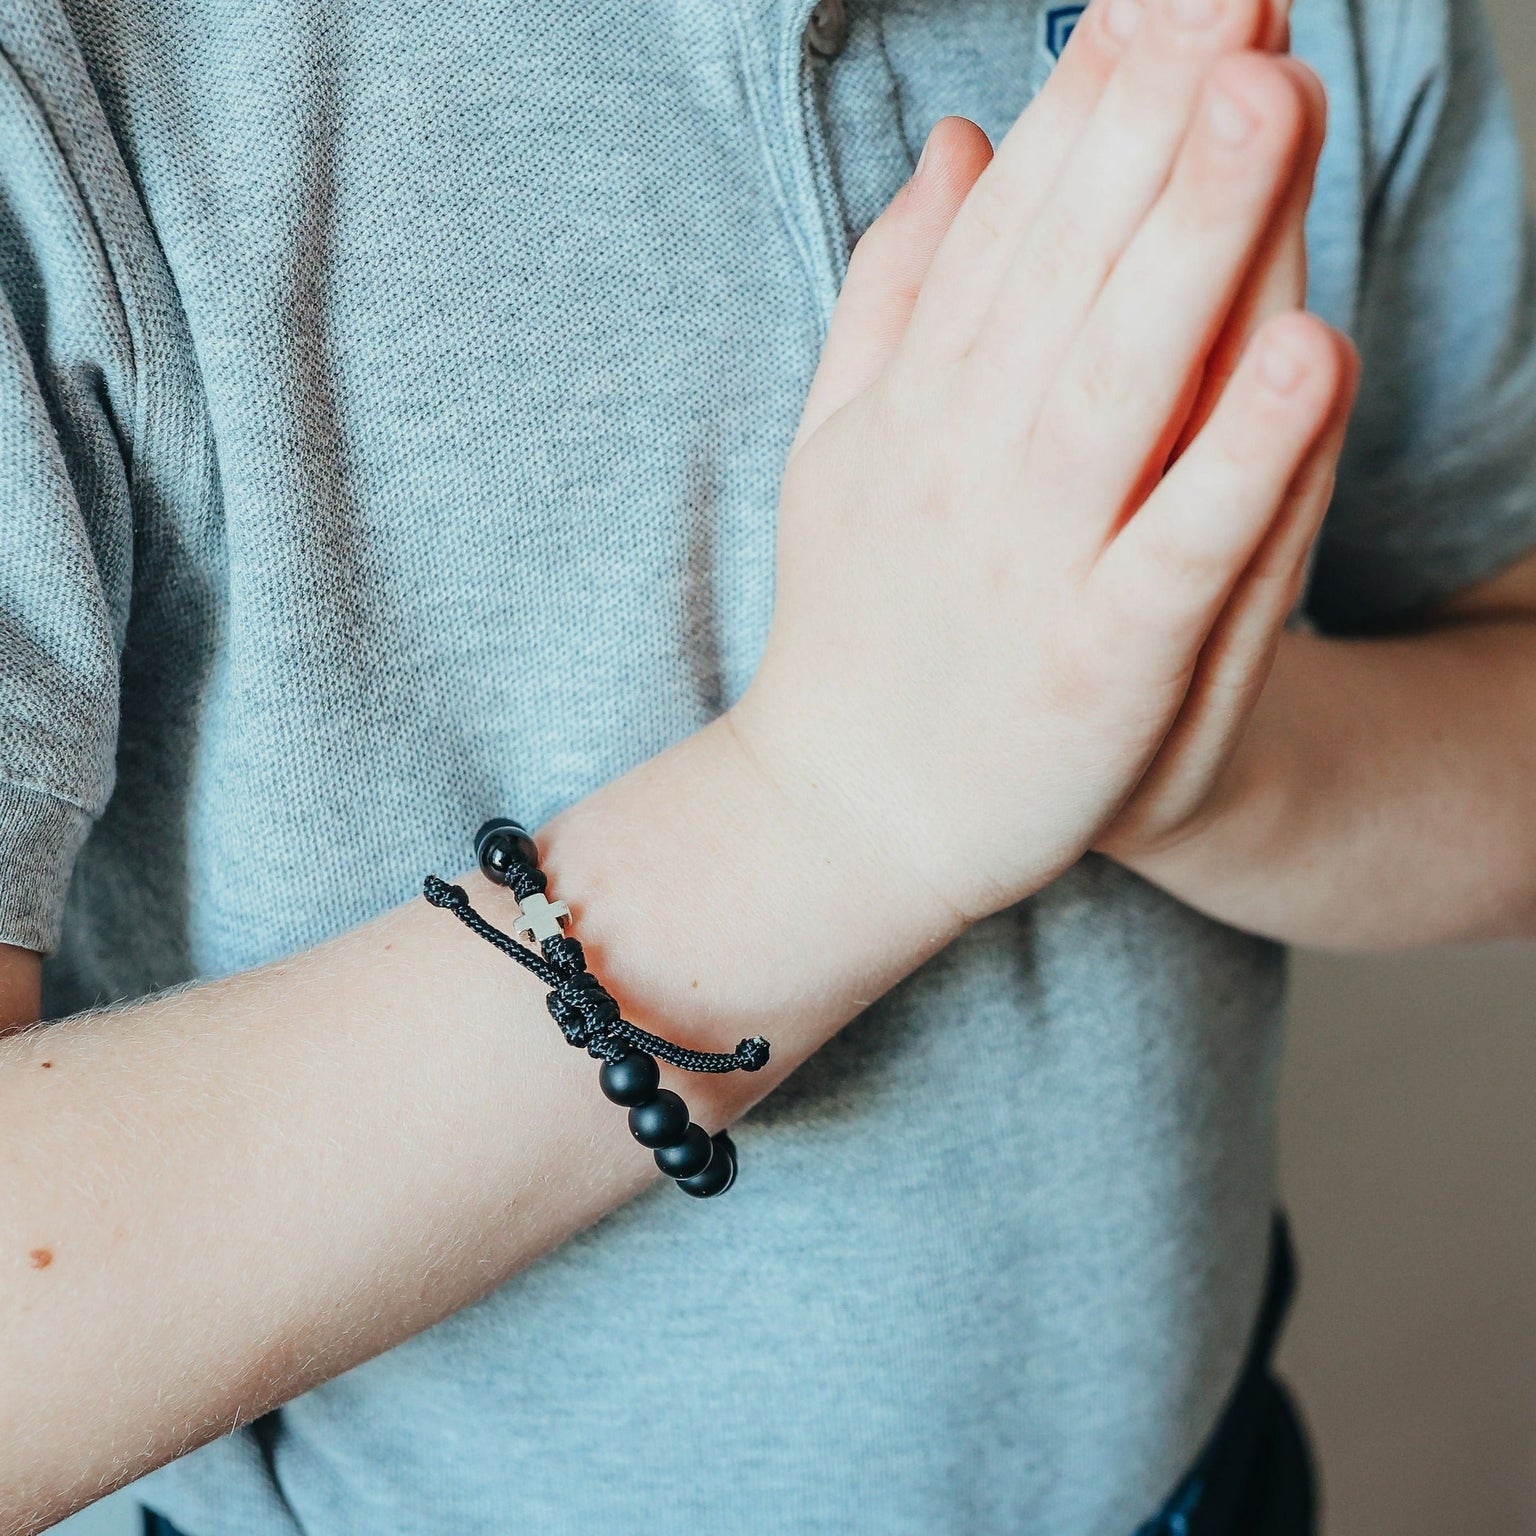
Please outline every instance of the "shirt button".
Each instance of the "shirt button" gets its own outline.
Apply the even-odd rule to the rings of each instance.
[[[804,32],[805,45],[810,53],[822,59],[830,59],[840,53],[847,39],[849,23],[845,0],[818,0],[807,21]]]

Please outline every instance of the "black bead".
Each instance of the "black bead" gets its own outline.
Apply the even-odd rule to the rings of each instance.
[[[611,1102],[625,1106],[636,1106],[647,1102],[655,1095],[660,1079],[658,1066],[654,1058],[647,1053],[637,1050],[632,1050],[616,1061],[605,1062],[600,1071],[600,1086],[604,1094]]]
[[[537,848],[526,829],[519,824],[506,818],[496,818],[485,823],[476,834],[475,843],[476,861],[486,878],[498,884],[505,884],[509,873],[515,866],[538,867]]]
[[[704,1173],[714,1154],[715,1146],[707,1131],[697,1124],[690,1124],[683,1139],[674,1145],[656,1150],[654,1156],[658,1167],[662,1172],[675,1179],[689,1178]]]
[[[713,1138],[715,1150],[712,1159],[703,1171],[691,1177],[677,1180],[677,1187],[687,1194],[696,1198],[708,1198],[724,1193],[734,1182],[737,1171],[737,1159],[734,1144],[723,1130]]]
[[[681,1141],[687,1132],[690,1122],[686,1104],[677,1094],[662,1088],[649,1100],[631,1108],[628,1117],[629,1128],[637,1141],[642,1145],[653,1149],[672,1146]]]

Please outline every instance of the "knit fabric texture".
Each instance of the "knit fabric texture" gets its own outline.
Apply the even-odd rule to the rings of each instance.
[[[771,611],[777,482],[852,243],[905,179],[933,122],[961,112],[999,138],[1047,76],[1075,9],[1038,0],[852,0],[844,51],[811,61],[801,45],[811,0],[592,0],[560,10],[513,0],[0,0],[0,939],[45,950],[48,1016],[262,963],[415,897],[425,871],[462,868],[472,829],[497,812],[537,825],[718,714],[751,679]],[[444,1324],[151,1476],[143,1494],[191,1536],[442,1536],[632,1532],[1125,1536],[1160,1504],[1218,1416],[1254,1324],[1271,1233],[1283,951],[1207,918],[1093,855],[1032,899],[986,920],[864,1013],[739,1126],[743,1174],[728,1199],[701,1205],[659,1186]],[[1328,84],[1332,124],[1309,226],[1311,306],[1360,342],[1364,390],[1306,603],[1311,622],[1335,634],[1379,631],[1536,545],[1536,316],[1518,149],[1485,21],[1464,0],[1296,0],[1294,46]]]

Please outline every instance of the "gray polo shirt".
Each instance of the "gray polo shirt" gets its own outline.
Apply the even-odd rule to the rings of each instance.
[[[776,483],[851,243],[903,181],[932,122],[962,112],[999,137],[1048,73],[1075,9],[1035,0],[855,0],[834,58],[807,57],[808,0],[587,0],[0,0],[0,938],[46,950],[50,1013],[246,967],[328,936],[413,895],[425,870],[458,867],[470,828],[495,811],[538,823],[716,715],[751,678],[771,608]],[[1232,1386],[1260,1293],[1272,1201],[1283,952],[1196,913],[1102,858],[1089,857],[1038,896],[981,924],[856,1020],[741,1126],[744,1176],[728,1200],[704,1207],[657,1188],[453,1319],[151,1477],[145,1496],[192,1536],[667,1532],[1126,1536],[1188,1464]],[[1364,348],[1363,397],[1308,603],[1323,629],[1367,632],[1498,568],[1536,543],[1536,350],[1519,158],[1483,22],[1462,0],[1298,0],[1294,40],[1332,92],[1331,129],[1310,226],[1312,305]]]

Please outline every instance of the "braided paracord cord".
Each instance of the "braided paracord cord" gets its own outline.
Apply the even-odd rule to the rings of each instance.
[[[541,941],[544,959],[490,923],[474,910],[464,889],[430,874],[425,880],[423,894],[430,904],[452,912],[472,931],[529,970],[551,989],[545,1002],[568,1041],[602,1060],[616,1060],[630,1049],[638,1049],[683,1070],[698,1073],[725,1073],[737,1070],[757,1071],[767,1062],[769,1043],[760,1036],[741,1041],[732,1053],[710,1053],[689,1049],[647,1032],[609,1010],[612,999],[587,971],[580,941],[562,935]]]
[[[691,1121],[681,1097],[659,1086],[658,1059],[692,1073],[757,1072],[768,1060],[769,1044],[761,1036],[744,1040],[730,1053],[701,1052],[677,1045],[622,1019],[618,1004],[587,969],[582,943],[561,931],[559,918],[568,916],[563,903],[549,903],[544,897],[548,879],[539,868],[536,845],[525,829],[512,821],[495,820],[482,827],[476,837],[476,859],[487,878],[512,890],[522,914],[513,932],[528,931],[543,957],[475,912],[465,889],[429,874],[422,890],[428,903],[452,913],[473,932],[536,976],[549,989],[545,1004],[568,1042],[603,1062],[599,1080],[606,1098],[629,1108],[629,1126],[637,1141],[653,1150],[658,1166],[688,1194],[705,1199],[729,1188],[736,1175],[736,1149],[725,1131],[712,1136]]]

